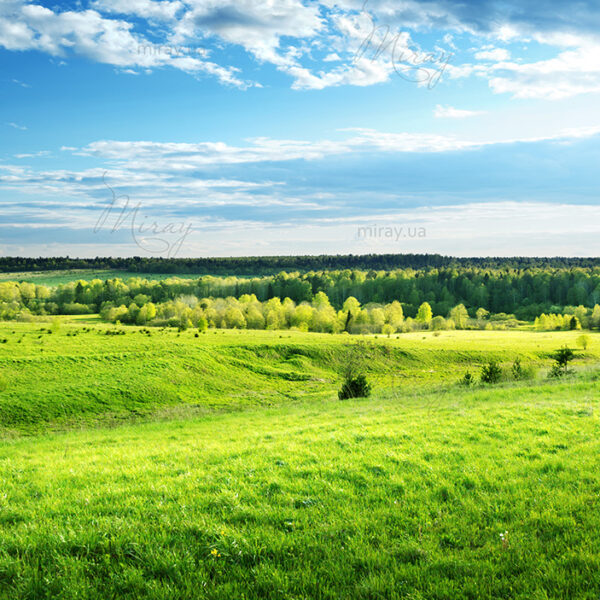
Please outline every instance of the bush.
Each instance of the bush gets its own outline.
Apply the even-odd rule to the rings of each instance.
[[[502,376],[502,369],[495,361],[491,361],[487,365],[482,366],[481,376],[481,380],[483,383],[494,384],[499,382]]]
[[[548,378],[559,378],[564,376],[567,372],[565,372],[561,366],[557,364],[554,364],[551,368],[550,372],[548,374]]]
[[[554,357],[556,363],[552,368],[549,374],[549,377],[560,377],[566,375],[568,372],[568,364],[574,357],[574,352],[570,349],[566,345],[555,352]]]
[[[338,394],[339,399],[342,400],[352,398],[362,398],[370,396],[371,391],[371,387],[364,375],[360,374],[356,376],[347,375],[341,389]]]
[[[532,365],[523,366],[519,358],[516,358],[512,366],[511,371],[513,378],[518,381],[531,380],[536,378],[537,372],[537,368]]]
[[[574,357],[574,352],[566,346],[564,346],[555,352],[553,356],[555,363],[548,374],[548,378],[558,378],[569,374],[568,364]]]
[[[69,315],[82,315],[94,313],[90,306],[80,303],[73,302],[71,303],[67,303],[62,306],[62,314]]]
[[[513,378],[516,380],[520,380],[523,379],[524,370],[523,370],[520,359],[516,358],[513,364],[511,369]]]

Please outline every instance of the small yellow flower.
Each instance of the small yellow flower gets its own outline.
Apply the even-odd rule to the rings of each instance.
[[[211,550],[211,555],[215,557],[220,557],[221,555],[216,548]]]

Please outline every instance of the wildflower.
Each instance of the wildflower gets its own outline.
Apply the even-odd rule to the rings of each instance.
[[[221,555],[216,548],[213,548],[211,551],[211,555],[216,558],[221,557]]]

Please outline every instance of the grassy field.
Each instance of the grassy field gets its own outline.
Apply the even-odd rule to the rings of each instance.
[[[335,599],[598,599],[600,592],[600,420],[600,337],[592,335],[589,350],[577,352],[574,377],[559,382],[545,379],[552,351],[566,343],[576,348],[576,332],[454,332],[406,334],[390,338],[260,331],[181,332],[106,325],[90,317],[65,320],[57,331],[48,333],[51,323],[0,323],[0,599],[86,598]],[[496,358],[508,372],[515,357],[539,370],[531,381],[464,388],[456,383],[468,367],[476,374],[485,361]],[[359,356],[374,386],[374,396],[364,400],[337,401],[343,365]]]
[[[0,282],[5,281],[25,281],[41,285],[54,286],[80,280],[90,281],[94,279],[106,280],[107,279],[119,278],[125,280],[131,277],[139,277],[150,280],[161,280],[173,277],[186,278],[197,278],[199,275],[182,275],[151,273],[143,273],[114,270],[82,269],[67,270],[40,271],[0,273]]]
[[[599,598],[600,580],[599,452],[598,381],[405,397],[381,394],[371,400],[301,404],[204,417],[7,441],[0,449],[0,586],[5,598],[362,598],[465,599]]]
[[[376,389],[399,388],[410,394],[417,390],[454,387],[458,379],[469,368],[476,372],[484,362],[495,358],[508,369],[517,356],[524,362],[546,368],[552,352],[563,344],[576,345],[577,332],[540,333],[534,332],[456,332],[405,334],[388,338],[273,331],[210,330],[202,335],[191,329],[180,333],[172,329],[117,327],[99,322],[94,317],[66,318],[57,332],[51,332],[51,323],[0,323],[0,426],[5,432],[43,429],[52,426],[89,424],[96,421],[116,421],[184,408],[201,412],[294,402],[306,399],[334,400],[344,366],[350,360],[360,360]],[[599,359],[600,337],[594,335],[587,352],[580,351],[576,362],[581,366],[594,363]]]

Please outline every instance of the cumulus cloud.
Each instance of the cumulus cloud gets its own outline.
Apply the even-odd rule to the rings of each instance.
[[[598,34],[600,27],[600,12],[596,3],[592,0],[583,0],[575,4],[566,3],[561,0],[479,0],[475,2],[465,2],[461,0],[366,0],[324,0],[328,5],[340,7],[345,9],[356,10],[364,6],[381,20],[390,24],[401,24],[404,28],[445,30],[470,33],[478,35],[489,35],[506,39],[516,36],[524,36],[539,32],[561,32]]]
[[[596,44],[590,41],[580,41],[581,46],[560,52],[555,58],[528,63],[505,62],[494,66],[489,82],[491,89],[497,93],[509,93],[518,98],[533,98],[562,99],[585,93],[600,92],[600,43]]]
[[[600,44],[600,9],[595,2],[583,0],[575,4],[554,0],[481,0],[469,3],[457,0],[307,0],[93,0],[86,7],[63,10],[21,0],[5,0],[0,6],[0,46],[12,51],[36,50],[63,58],[73,53],[101,63],[114,65],[126,73],[170,67],[198,76],[208,75],[227,85],[244,88],[254,84],[246,79],[236,65],[226,64],[226,46],[237,46],[261,64],[269,64],[289,76],[294,89],[321,89],[340,85],[367,86],[386,82],[396,75],[405,76],[429,49],[419,47],[416,41],[421,31],[437,31],[449,51],[455,49],[459,35],[466,33],[476,37],[479,49],[475,53],[477,64],[449,65],[446,71],[452,78],[477,76],[488,79],[492,91],[525,98],[537,97],[560,98],[598,90],[598,48]],[[512,61],[510,52],[496,43],[517,40],[531,40],[563,49],[554,59],[534,62]],[[203,52],[165,52],[164,48],[201,48],[206,46]],[[436,64],[419,68],[419,75],[433,77]],[[550,89],[552,76],[557,80],[557,90]],[[412,79],[425,86],[431,81]]]
[[[137,67],[150,69],[159,67],[170,66],[194,74],[210,74],[226,84],[243,87],[247,84],[237,77],[237,68],[224,67],[196,56],[181,56],[163,52],[148,52],[145,48],[157,46],[144,37],[135,33],[133,24],[125,20],[105,17],[95,10],[69,11],[57,12],[36,4],[25,4],[14,0],[0,7],[0,45],[9,50],[38,50],[54,56],[64,57],[74,53],[98,62],[123,67]]]
[[[141,0],[96,0],[92,3],[92,7],[102,12],[114,13],[125,15],[133,15],[148,19],[165,20],[173,20],[180,11],[184,8],[184,4],[178,0],[173,1]]]

